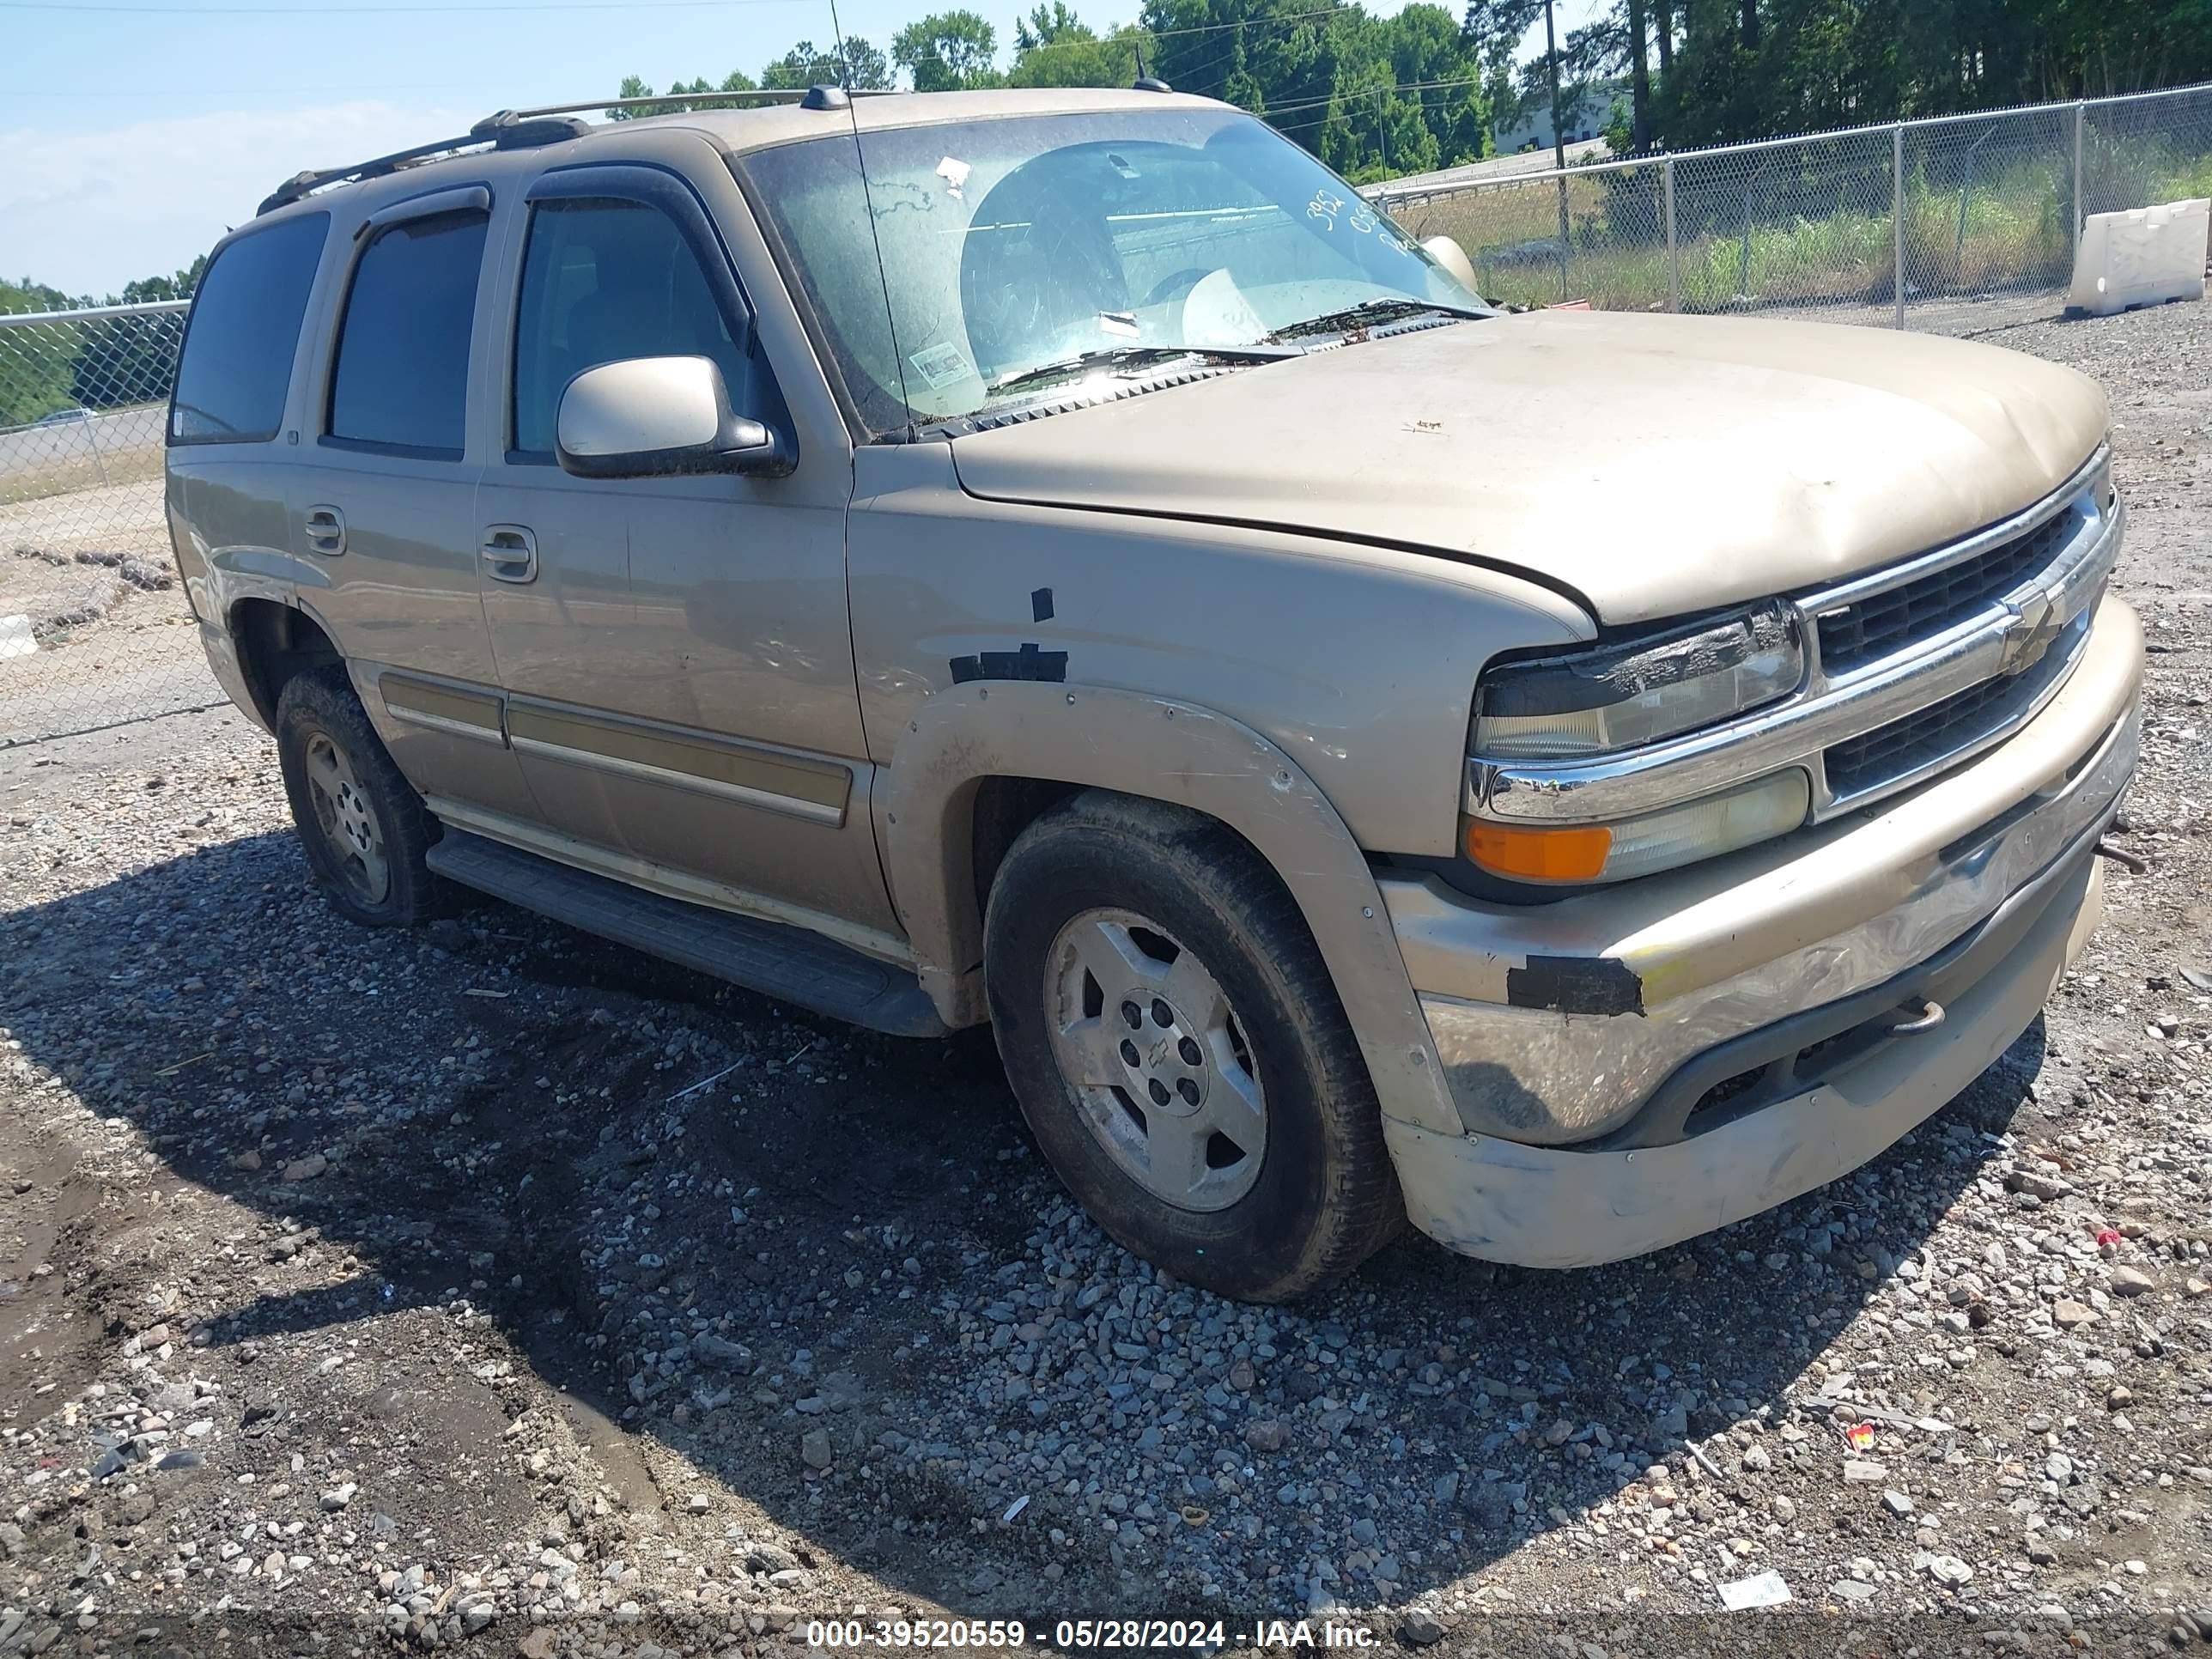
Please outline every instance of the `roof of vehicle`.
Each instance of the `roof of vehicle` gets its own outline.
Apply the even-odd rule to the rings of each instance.
[[[818,88],[805,93],[731,94],[728,98],[779,100],[743,107],[639,115],[625,120],[586,121],[576,112],[629,106],[647,109],[672,99],[605,100],[588,104],[500,112],[477,123],[466,133],[344,167],[298,173],[259,204],[263,216],[322,192],[404,173],[413,179],[482,155],[487,149],[510,151],[561,146],[580,160],[618,137],[630,140],[657,131],[693,132],[732,155],[824,136],[1029,116],[1220,106],[1217,100],[1157,90],[1130,88],[1033,88],[963,92],[844,94]]]
[[[890,94],[854,99],[849,110],[849,123],[864,134],[884,130],[1040,115],[1158,109],[1163,106],[1220,107],[1217,100],[1188,95],[1129,89],[1077,88]],[[684,124],[703,131],[728,153],[734,155],[824,134],[830,121],[846,125],[848,112],[810,111],[795,104],[772,107],[703,111],[654,119],[672,125]]]

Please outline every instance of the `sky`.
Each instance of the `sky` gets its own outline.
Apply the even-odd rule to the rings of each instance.
[[[611,95],[625,74],[653,84],[758,68],[803,39],[824,46],[835,38],[829,0],[0,0],[0,277],[30,277],[76,295],[107,295],[130,280],[180,269],[239,222],[284,177],[459,133],[490,111]],[[901,25],[951,0],[837,0],[838,21],[884,50]],[[1138,0],[1076,0],[1076,10],[1096,28],[1134,20]],[[1026,0],[960,0],[999,24],[1003,56]],[[1599,0],[1561,0],[1561,33],[1589,20]],[[1393,12],[1403,0],[1370,1],[1370,10]],[[1541,51],[1540,24],[1523,50]]]

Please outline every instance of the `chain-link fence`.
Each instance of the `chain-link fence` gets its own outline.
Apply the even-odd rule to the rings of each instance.
[[[0,746],[219,702],[179,587],[163,508],[162,428],[187,305],[170,303],[0,317]]]
[[[1528,305],[1582,300],[1601,308],[1798,314],[1956,332],[2053,309],[2069,279],[2080,216],[2212,194],[2212,85],[2138,96],[1917,122],[1470,182],[1463,178],[1396,180],[1365,191],[1416,235],[1451,234],[1468,251],[1487,297]],[[163,419],[186,306],[183,302],[0,318],[0,747],[219,702],[176,583],[160,483]]]
[[[2212,87],[1920,121],[1474,181],[1407,179],[1365,191],[1417,236],[1450,234],[1469,252],[1486,297],[1528,306],[1584,301],[1601,309],[1779,313],[1959,332],[2050,311],[2068,284],[2081,216],[2212,194]]]

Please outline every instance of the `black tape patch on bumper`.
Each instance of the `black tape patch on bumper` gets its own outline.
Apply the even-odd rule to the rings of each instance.
[[[1034,642],[1023,644],[1017,652],[995,651],[951,658],[948,665],[954,682],[959,684],[978,680],[1024,681],[1064,683],[1066,678],[1067,654],[1063,651],[1045,652]]]
[[[1530,956],[1523,967],[1508,969],[1506,979],[1507,1001],[1510,1006],[1569,1013],[1603,1016],[1644,1012],[1641,978],[1620,959]]]

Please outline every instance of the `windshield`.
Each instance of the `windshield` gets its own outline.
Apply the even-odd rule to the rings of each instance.
[[[812,298],[820,327],[864,420],[880,432],[910,419],[921,426],[1054,396],[1083,374],[1115,372],[1115,362],[1154,371],[1180,351],[1249,349],[1305,320],[1381,302],[1473,308],[1481,304],[1395,225],[1312,157],[1254,118],[1230,108],[1176,107],[1028,117],[892,129],[865,134],[866,194],[850,135],[750,153],[732,161],[769,221],[798,287]],[[1065,374],[1036,372],[1066,361]]]

